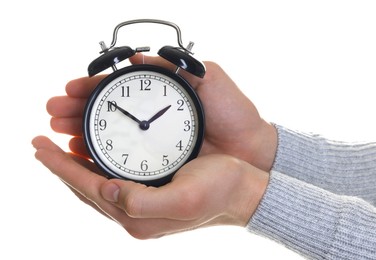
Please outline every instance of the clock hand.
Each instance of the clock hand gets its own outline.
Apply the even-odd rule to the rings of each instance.
[[[169,105],[158,112],[148,120],[144,120],[140,122],[139,121],[139,126],[141,130],[148,130],[150,126],[150,122],[151,123],[164,114],[171,106],[172,105]]]
[[[112,102],[108,101],[109,105],[113,105],[114,106],[125,115],[127,116],[139,124],[141,123],[141,121],[127,111],[122,108],[116,104]]]
[[[150,124],[151,123],[157,119],[165,113],[171,106],[172,105],[169,105],[158,112],[147,121]]]

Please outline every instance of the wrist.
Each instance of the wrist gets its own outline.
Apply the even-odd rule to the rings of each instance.
[[[239,170],[242,178],[238,178],[238,185],[235,192],[232,197],[231,210],[237,225],[242,226],[246,226],[250,219],[256,211],[263,197],[268,185],[269,181],[269,173],[259,169],[245,162],[241,162],[241,170]]]
[[[272,167],[274,162],[277,149],[278,138],[277,129],[271,124],[261,119],[261,122],[255,132],[256,133],[252,139],[251,144],[251,153],[249,162],[256,167],[262,170],[269,172]]]

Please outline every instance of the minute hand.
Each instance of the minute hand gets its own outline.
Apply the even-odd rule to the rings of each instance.
[[[116,104],[109,101],[108,100],[109,105],[113,105],[114,106],[121,112],[125,115],[133,120],[139,124],[142,122],[130,113],[122,108]]]
[[[169,105],[158,112],[148,120],[148,122],[149,124],[156,120],[157,119],[165,113],[171,106],[172,105]]]

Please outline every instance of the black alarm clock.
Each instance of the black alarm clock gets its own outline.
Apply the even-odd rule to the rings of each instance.
[[[161,20],[147,19],[138,19],[124,22],[116,26],[110,48],[101,42],[101,56],[91,62],[88,68],[88,73],[90,77],[112,67],[113,72],[103,79],[96,87],[88,99],[83,116],[83,133],[86,146],[92,159],[108,178],[117,178],[131,180],[152,186],[160,186],[168,183],[179,168],[197,156],[202,146],[204,135],[204,112],[203,107],[198,96],[190,84],[178,72],[182,69],[198,77],[204,78],[205,72],[205,65],[191,56],[192,42],[185,48],[182,44],[180,28],[173,23]],[[177,66],[174,71],[158,66],[146,64],[131,65],[117,70],[116,65],[134,55],[138,52],[151,50],[147,47],[133,49],[129,46],[115,47],[118,31],[121,27],[136,23],[155,23],[172,27],[177,31],[178,47],[164,46],[158,51],[158,55]]]

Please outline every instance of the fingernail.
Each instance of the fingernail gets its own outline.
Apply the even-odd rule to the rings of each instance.
[[[117,185],[113,183],[109,182],[105,184],[104,184],[101,191],[102,195],[104,199],[110,202],[117,202],[118,200],[119,193],[120,189],[118,185]]]

